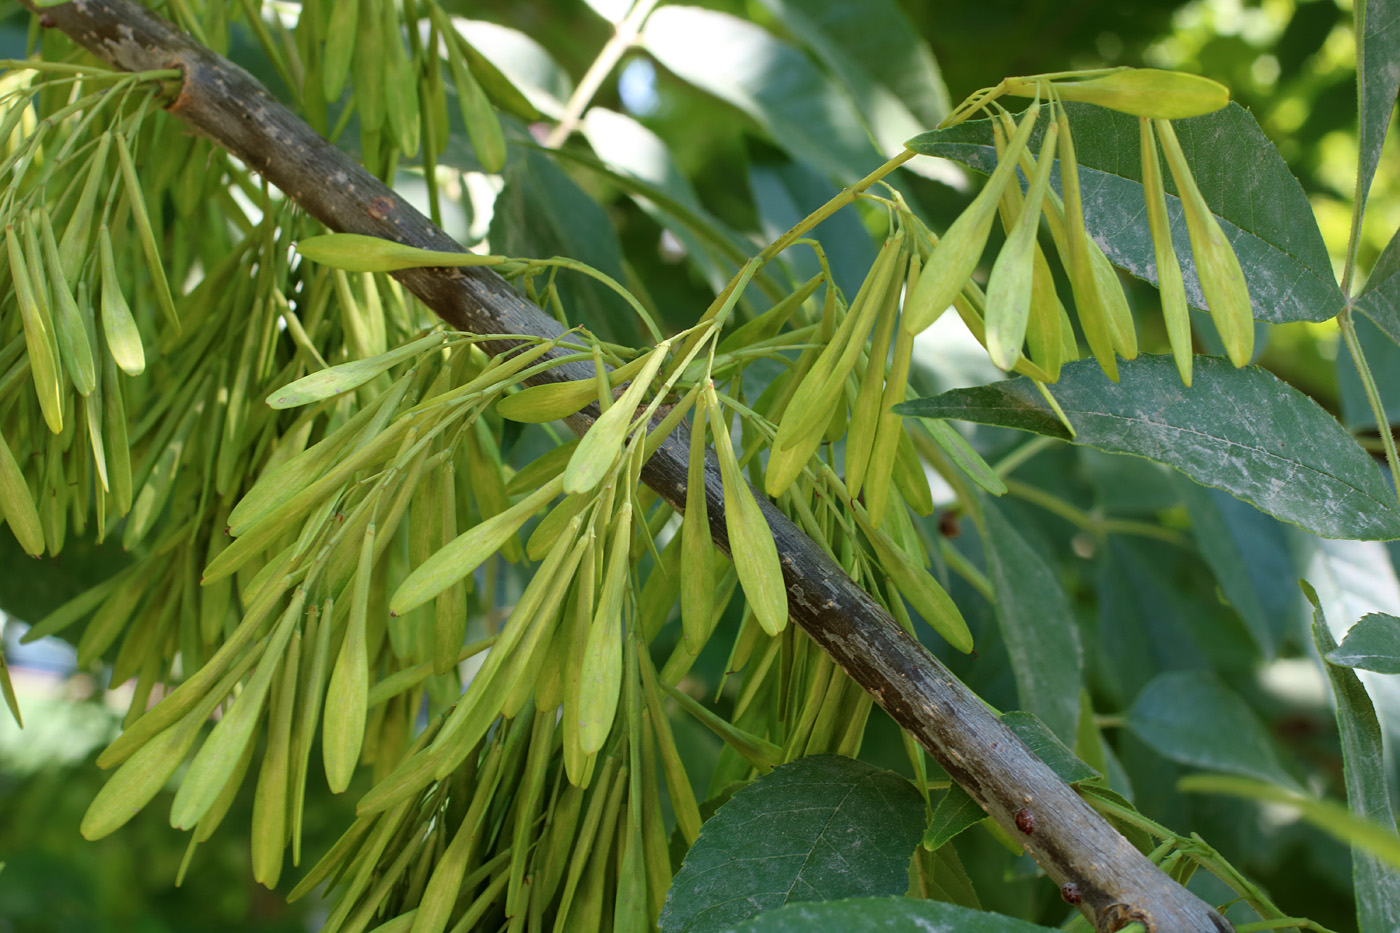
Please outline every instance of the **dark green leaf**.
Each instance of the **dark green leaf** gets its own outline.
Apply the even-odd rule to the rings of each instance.
[[[930,899],[949,903],[980,911],[981,905],[973,884],[954,846],[943,846],[931,854],[932,868],[929,883],[929,895]]]
[[[1161,464],[1140,459],[1112,455],[1090,448],[1081,448],[1078,452],[1080,465],[1093,487],[1095,505],[1105,513],[1117,516],[1136,515],[1154,516],[1159,512],[1177,505],[1180,499],[1171,481],[1172,471]]]
[[[1127,707],[1146,683],[1160,672],[1209,666],[1219,670],[1244,670],[1259,662],[1259,652],[1240,616],[1220,600],[1213,576],[1197,555],[1187,549],[1134,537],[1114,535],[1101,550],[1097,584],[1099,603],[1097,634],[1085,639],[1093,660],[1091,682],[1104,684],[1117,707]],[[1279,585],[1291,588],[1292,574]]]
[[[1098,564],[1095,583],[1098,598],[1097,635],[1085,641],[1093,675],[1111,700],[1111,707],[1122,708],[1129,704],[1146,680],[1162,670],[1200,665],[1200,653],[1186,634],[1178,604],[1172,600],[1172,587],[1158,577],[1156,564],[1146,561],[1123,540],[1114,535],[1096,555]]]
[[[1396,820],[1388,785],[1381,727],[1367,691],[1356,674],[1344,668],[1356,665],[1337,659],[1364,624],[1385,621],[1392,661],[1400,661],[1400,620],[1390,616],[1371,615],[1364,618],[1351,630],[1340,649],[1336,646],[1315,593],[1305,583],[1305,592],[1314,604],[1313,638],[1318,652],[1332,664],[1324,664],[1335,695],[1349,807],[1353,814],[1395,830]],[[1358,846],[1352,848],[1354,885],[1360,933],[1389,933],[1400,913],[1400,871]]]
[[[814,931],[839,931],[858,930],[873,933],[1042,933],[1054,929],[1035,925],[1003,915],[972,910],[951,904],[906,898],[852,898],[818,904],[796,904],[760,915],[732,929],[737,933],[810,933]]]
[[[1400,279],[1394,278],[1400,271],[1400,230],[1397,230],[1379,256],[1373,266],[1368,276],[1364,287],[1360,294],[1364,296],[1370,290],[1389,282],[1400,288]]]
[[[532,150],[513,152],[505,171],[505,186],[497,200],[489,234],[493,246],[509,256],[530,258],[569,257],[588,264],[619,281],[623,280],[621,253],[614,229],[606,213],[547,156]],[[635,344],[641,340],[636,314],[628,308],[623,299],[597,281],[574,272],[563,271],[555,279],[565,310],[572,321],[584,322],[609,339]]]
[[[1142,740],[1167,758],[1189,765],[1258,778],[1296,791],[1298,785],[1283,767],[1267,731],[1246,703],[1212,674],[1201,671],[1182,671],[1162,674],[1152,680],[1138,696],[1128,716],[1128,726]]]
[[[1182,387],[1170,356],[1145,356],[1120,363],[1120,383],[1111,383],[1092,360],[1067,364],[1052,391],[1076,429],[1075,442],[1111,452],[1132,454],[1168,464],[1200,484],[1218,487],[1280,519],[1332,538],[1389,539],[1400,537],[1400,510],[1377,464],[1328,413],[1309,398],[1261,368],[1234,369],[1224,358],[1197,357],[1193,387]],[[982,387],[954,390],[894,407],[900,414],[958,419],[1013,428],[1063,438],[1067,433],[1029,379],[1019,378]]]
[[[1028,712],[1017,710],[1004,713],[1000,719],[1029,747],[1031,751],[1051,768],[1059,778],[1069,784],[1091,779],[1097,776],[1098,772],[1080,759],[1036,716]]]
[[[1400,342],[1400,230],[1397,230],[1373,267],[1363,290],[1355,301],[1355,306],[1374,322],[1394,341]]]
[[[1249,112],[1232,102],[1225,110],[1173,123],[1202,194],[1238,256],[1248,284],[1255,318],[1275,322],[1326,320],[1340,311],[1346,302],[1335,281],[1330,259],[1306,194]],[[1145,219],[1137,118],[1098,107],[1067,103],[1079,167],[1086,225],[1111,261],[1139,277],[1156,284],[1155,254]],[[995,163],[990,121],[969,121],[954,127],[922,134],[908,144],[918,152],[947,157],[989,174]],[[1189,244],[1181,203],[1168,176],[1168,212],[1190,304],[1205,308]],[[1037,147],[1046,122],[1043,118],[1030,144]],[[1058,167],[1051,181],[1058,188]]]
[[[923,836],[922,845],[930,851],[937,851],[959,834],[987,817],[986,813],[961,786],[953,783],[936,807]]]
[[[1365,314],[1353,317],[1357,340],[1373,379],[1389,424],[1400,423],[1400,345]],[[1343,343],[1338,349],[1336,373],[1341,405],[1341,422],[1353,433],[1376,430],[1377,421],[1350,348]]]
[[[1357,3],[1355,13],[1357,25],[1362,27],[1357,58],[1360,119],[1359,160],[1357,195],[1364,202],[1377,167],[1400,85],[1400,0],[1365,0],[1365,4]]]
[[[1277,643],[1291,627],[1297,595],[1288,583],[1294,575],[1285,528],[1265,515],[1221,491],[1181,480],[1172,485],[1180,492],[1191,519],[1193,536],[1224,595],[1240,614],[1263,655],[1272,658]]]
[[[852,181],[864,176],[883,160],[870,141],[850,100],[802,54],[756,25],[724,13],[692,7],[664,6],[650,16],[641,35],[641,45],[668,69],[686,81],[743,111],[771,135],[775,143],[795,157],[840,180]]]
[[[1325,656],[1331,664],[1351,668],[1358,668],[1386,674],[1400,674],[1400,618],[1383,613],[1371,613],[1362,618],[1347,633],[1340,647],[1330,649]]]
[[[825,900],[862,895],[899,894],[908,889],[908,862],[923,829],[923,797],[906,779],[855,760],[831,756],[818,756],[796,760],[763,776],[738,792],[706,823],[675,878],[660,919],[661,931],[705,931],[726,929],[758,913],[795,901]]]
[[[1076,625],[1057,573],[996,508],[989,503],[985,506],[987,529],[986,548],[989,578],[997,595],[996,606],[997,617],[1015,676],[1020,705],[1042,719],[1057,735],[1073,738],[1077,723],[1081,682],[1081,654]]]

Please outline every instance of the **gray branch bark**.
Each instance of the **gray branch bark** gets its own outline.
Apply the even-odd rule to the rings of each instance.
[[[1161,872],[1052,772],[959,681],[764,496],[758,495],[782,559],[792,618],[843,667],[1026,850],[1100,931],[1114,931],[1137,920],[1154,933],[1223,933],[1234,928],[1221,915]],[[377,236],[428,249],[461,250],[460,245],[280,103],[250,75],[131,0],[77,0],[39,12],[42,24],[62,31],[108,64],[132,71],[178,68],[185,78],[168,112],[254,168],[331,230]],[[555,336],[562,328],[492,272],[481,270],[418,269],[395,274],[406,287],[451,326],[466,332]],[[683,511],[686,495],[689,431],[683,424],[643,468],[642,479],[673,507]],[[706,469],[706,494],[713,541],[729,552],[719,471],[711,452]],[[589,378],[590,366],[560,366],[535,382]],[[571,427],[582,435],[594,420],[587,411],[571,419]],[[489,346],[492,353],[511,349],[512,343],[501,341]]]

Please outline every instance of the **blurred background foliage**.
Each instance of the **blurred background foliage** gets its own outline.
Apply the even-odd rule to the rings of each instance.
[[[806,7],[798,0],[713,0],[694,4],[729,15],[729,33],[692,31],[679,49],[660,32],[626,52],[593,103],[636,123],[592,113],[553,160],[523,145],[544,138],[572,88],[610,37],[606,0],[472,0],[452,12],[516,31],[507,35],[480,25],[479,46],[529,97],[542,119],[509,124],[516,142],[503,181],[480,174],[465,141],[449,150],[444,225],[464,242],[488,236],[526,254],[602,249],[594,265],[620,264],[627,282],[674,328],[691,322],[742,257],[894,152],[884,134],[928,129],[949,103],[1004,76],[1122,64],[1177,68],[1217,78],[1254,114],[1310,196],[1338,268],[1346,242],[1356,154],[1354,60],[1349,0],[1087,0],[1074,4],[1012,0],[829,0]],[[1334,623],[1346,627],[1367,609],[1400,610],[1400,586],[1386,546],[1324,541],[1280,524],[1221,494],[1192,486],[1151,463],[1054,446],[1017,468],[1015,479],[1050,496],[1011,496],[997,505],[1059,574],[1079,621],[1090,694],[1110,744],[1109,774],[1145,813],[1182,833],[1198,831],[1289,910],[1339,930],[1354,929],[1347,850],[1284,813],[1175,791],[1182,764],[1131,730],[1135,699],[1154,676],[1171,671],[1213,672],[1247,700],[1263,741],[1280,750],[1290,772],[1315,792],[1339,795],[1341,761],[1328,696],[1312,661],[1296,579],[1305,574],[1322,590]],[[92,845],[79,838],[77,822],[103,779],[92,758],[118,728],[121,703],[107,694],[102,670],[76,672],[61,641],[16,650],[24,625],[120,554],[83,555],[77,547],[37,568],[11,547],[0,566],[0,592],[13,617],[4,634],[27,726],[0,721],[0,933],[316,929],[316,899],[292,905],[254,885],[247,870],[248,785],[224,828],[200,849],[181,888],[172,887],[187,839],[167,826],[159,800],[119,834]],[[1330,323],[1269,327],[1261,361],[1362,433],[1376,429]],[[1016,858],[986,833],[966,833],[955,842],[984,907],[1053,924],[1066,912],[1028,858]],[[956,576],[953,592],[978,637],[979,655],[949,659],[956,672],[999,709],[1016,706],[1015,687],[990,604]],[[818,231],[846,288],[862,277],[883,231],[883,214],[846,211]],[[1400,163],[1391,136],[1366,211],[1359,267],[1367,271],[1400,223]],[[925,389],[944,388],[996,378],[981,351],[945,328],[923,352]],[[941,230],[980,183],[953,167],[933,165],[900,187]],[[730,255],[694,240],[666,207],[630,188],[616,168],[629,155],[607,149],[632,132],[633,172],[732,238]],[[307,848],[313,861],[350,819],[357,787],[347,795],[308,799]],[[882,78],[905,106],[888,120],[840,89],[884,58],[899,72]],[[1362,321],[1368,351],[1389,402],[1400,402],[1400,351]],[[694,775],[715,772],[719,743],[689,718],[674,721]],[[893,769],[908,769],[897,730],[876,711],[863,756]],[[1189,545],[1209,516],[1225,524],[1245,560],[1236,568]],[[1164,349],[1153,289],[1129,282],[1146,350]],[[23,56],[29,30],[28,16],[9,2],[0,7],[0,55]],[[979,544],[953,511],[925,529],[980,566]],[[237,19],[231,32],[235,56],[276,90],[278,83]],[[724,669],[728,639],[719,634],[694,671],[710,694]],[[1007,432],[979,428],[968,435],[993,463],[1022,442]],[[1104,533],[1105,518],[1153,522],[1163,532],[1154,538]],[[1224,888],[1199,872],[1196,884],[1206,899],[1225,900]],[[1243,613],[1257,613],[1273,638],[1252,640]],[[397,179],[402,190],[422,192],[422,178],[406,167]],[[841,118],[861,113],[878,142]],[[835,120],[836,137],[806,118]],[[1382,715],[1400,707],[1382,692]],[[810,275],[794,253],[792,275]],[[1208,352],[1213,329],[1196,330]],[[640,341],[619,324],[618,340]]]

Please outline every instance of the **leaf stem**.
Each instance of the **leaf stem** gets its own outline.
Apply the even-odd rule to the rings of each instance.
[[[1350,287],[1354,274],[1364,212],[1369,178],[1363,178],[1363,167],[1367,154],[1361,143],[1362,127],[1358,125],[1358,144],[1357,169],[1354,187],[1352,213],[1343,273],[1340,285],[1342,292],[1350,299]],[[1366,5],[1364,1],[1355,4],[1353,19],[1353,39],[1355,48],[1357,81],[1357,110],[1360,125],[1365,123],[1364,102],[1365,83],[1364,58],[1364,41]]]
[[[914,157],[917,153],[906,148],[902,153],[890,159],[859,181],[843,190],[772,243],[758,255],[762,265],[768,263],[794,242],[842,208],[855,201],[859,194]]]
[[[659,0],[638,0],[626,16],[616,26],[614,32],[578,84],[566,105],[564,115],[550,132],[544,144],[550,149],[558,148],[574,132],[584,112],[604,80],[611,72],[623,54],[635,41],[643,23]]]
[[[1389,421],[1372,373],[1360,345],[1350,307],[1342,310],[1337,317],[1343,338],[1355,364],[1377,425],[1379,436],[1397,495],[1400,496],[1400,465]]]
[[[1055,495],[1030,484],[1007,478],[1004,481],[1010,494],[1038,506],[1059,516],[1080,528],[1097,534],[1100,523],[1093,515]]]
[[[1317,933],[1331,933],[1333,932],[1315,922],[1304,918],[1285,917],[1255,922],[1236,926],[1237,933],[1255,933],[1259,931],[1286,929],[1308,930]]]
[[[1058,443],[1059,439],[1053,437],[1041,436],[1028,440],[996,463],[993,468],[996,473],[1004,479],[1009,474],[1044,450]]]
[[[969,561],[967,557],[958,550],[945,538],[939,538],[940,550],[949,568],[962,577],[990,602],[996,603],[995,593],[988,577]]]

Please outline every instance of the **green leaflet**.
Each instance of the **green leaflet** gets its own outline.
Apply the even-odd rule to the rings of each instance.
[[[790,762],[739,790],[707,823],[676,876],[660,920],[661,931],[728,929],[764,909],[818,897],[836,899],[860,894],[901,895],[908,889],[908,859],[919,842],[924,823],[924,799],[906,779],[860,761],[820,754]],[[782,832],[755,832],[755,826],[770,825],[781,817]],[[813,929],[856,929],[844,926]]]
[[[1086,360],[1066,365],[1054,395],[1078,433],[1072,442],[1115,453],[1133,454],[1170,465],[1202,485],[1216,486],[1266,512],[1327,537],[1388,540],[1400,537],[1400,512],[1376,463],[1326,411],[1306,396],[1259,367],[1236,369],[1222,358],[1200,357],[1195,361],[1193,386],[1184,388],[1170,356],[1146,356],[1120,364],[1121,382],[1114,386]],[[1067,431],[1029,379],[1020,378],[973,389],[959,389],[895,406],[900,414],[966,420],[1065,438]]]

